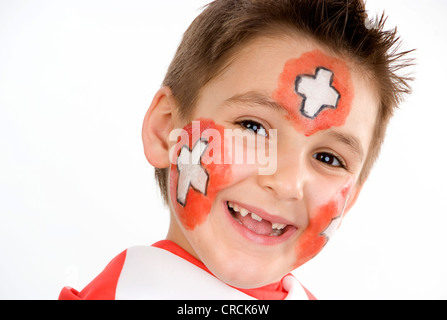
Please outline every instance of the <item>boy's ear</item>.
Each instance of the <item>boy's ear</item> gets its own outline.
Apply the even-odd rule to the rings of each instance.
[[[172,117],[177,107],[176,102],[169,87],[163,87],[157,91],[149,108],[145,116],[143,125],[142,136],[145,155],[150,164],[157,168],[166,168],[170,166],[169,151],[169,135],[173,128],[173,121]]]

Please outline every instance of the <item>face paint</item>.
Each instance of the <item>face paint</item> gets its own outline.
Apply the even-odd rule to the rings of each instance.
[[[231,166],[223,162],[226,152],[224,145],[218,137],[224,137],[224,128],[215,124],[212,120],[202,119],[186,126],[182,131],[185,134],[179,137],[173,153],[170,175],[170,190],[171,202],[176,213],[183,226],[188,230],[192,230],[205,221],[210,211],[217,193],[221,189],[231,181]],[[211,159],[219,159],[223,161],[206,161]]]
[[[334,198],[324,205],[316,209],[314,213],[311,213],[309,224],[301,236],[295,249],[297,254],[297,259],[294,268],[297,268],[318,254],[327,243],[339,226],[343,217],[345,207],[354,184],[353,180],[349,180],[343,188],[336,194]]]
[[[351,80],[349,69],[344,61],[324,54],[318,50],[314,50],[303,54],[299,59],[292,59],[287,62],[281,75],[280,75],[278,87],[273,93],[273,98],[279,103],[286,108],[288,115],[288,119],[292,121],[296,129],[308,136],[310,136],[318,131],[328,129],[334,126],[342,126],[350,112],[353,95],[353,86]]]
[[[209,146],[209,143],[205,140],[200,139],[195,144],[191,151],[185,144],[181,149],[177,162],[178,179],[177,188],[177,200],[184,208],[186,205],[186,197],[190,188],[205,195],[207,194],[207,190],[209,179],[209,174],[201,163],[201,159],[203,154]]]

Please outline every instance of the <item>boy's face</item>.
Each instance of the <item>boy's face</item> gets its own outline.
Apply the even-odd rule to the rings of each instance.
[[[177,242],[198,258],[220,279],[231,285],[242,288],[259,287],[279,280],[285,275],[314,256],[322,249],[338,226],[344,213],[353,205],[360,190],[357,181],[369,149],[378,108],[378,100],[369,82],[345,60],[336,57],[309,41],[286,38],[276,39],[261,37],[252,41],[236,54],[228,68],[204,87],[200,94],[193,118],[198,121],[189,125],[174,118],[174,125],[192,136],[175,146],[169,178],[171,205],[173,216],[168,238]],[[236,162],[236,146],[247,152],[261,149],[268,158],[270,170],[260,173],[267,165],[259,160]],[[246,129],[245,141],[225,137],[225,129]],[[219,164],[204,161],[210,149],[221,154],[224,163]],[[222,138],[198,136],[196,132],[203,133],[208,129]]]

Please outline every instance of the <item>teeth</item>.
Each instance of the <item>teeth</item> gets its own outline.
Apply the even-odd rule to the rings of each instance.
[[[272,231],[269,236],[279,236],[283,233],[282,232],[281,230],[273,229],[272,230]]]
[[[228,207],[233,209],[233,211],[238,212],[244,217],[248,215],[249,214],[251,214],[251,218],[259,222],[263,220],[261,217],[253,213],[251,213],[246,209],[238,205],[231,202],[228,202]],[[274,233],[282,230],[287,226],[286,224],[276,223],[272,223],[273,234]]]
[[[240,208],[240,214],[244,217],[248,215],[249,213],[249,211],[248,210],[244,208]]]
[[[281,230],[285,228],[286,226],[286,224],[274,223],[272,225],[273,230],[274,229]]]

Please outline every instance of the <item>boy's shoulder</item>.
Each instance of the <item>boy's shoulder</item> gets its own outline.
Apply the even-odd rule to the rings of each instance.
[[[126,299],[173,300],[189,298],[193,300],[216,299],[222,299],[222,297],[230,297],[230,299],[248,299],[252,298],[228,286],[196,264],[195,261],[187,260],[167,250],[152,246],[136,246],[127,250],[126,258],[116,290],[116,299]]]
[[[70,287],[63,288],[59,296],[59,300],[132,300],[137,299],[158,300],[185,299],[220,299],[225,296],[234,299],[254,299],[247,295],[226,285],[191,261],[185,259],[164,249],[153,246],[134,246],[124,251],[114,258],[96,278],[92,281],[80,292]]]
[[[126,260],[127,252],[129,250],[125,250],[113,259],[97,277],[93,280],[80,292],[73,288],[69,287],[64,287],[59,295],[59,300],[114,300],[115,298],[116,289],[123,266]]]
[[[224,299],[239,300],[250,300],[254,297],[227,285],[211,274],[202,263],[191,256],[185,256],[181,248],[168,241],[161,241],[151,246],[135,246],[124,251],[114,258],[99,275],[80,292],[70,287],[64,287],[59,296],[59,300],[134,300],[138,299],[155,300],[189,299],[196,300],[220,300]],[[292,275],[284,283],[290,287],[288,298],[295,299],[305,299],[309,297],[308,293]]]

